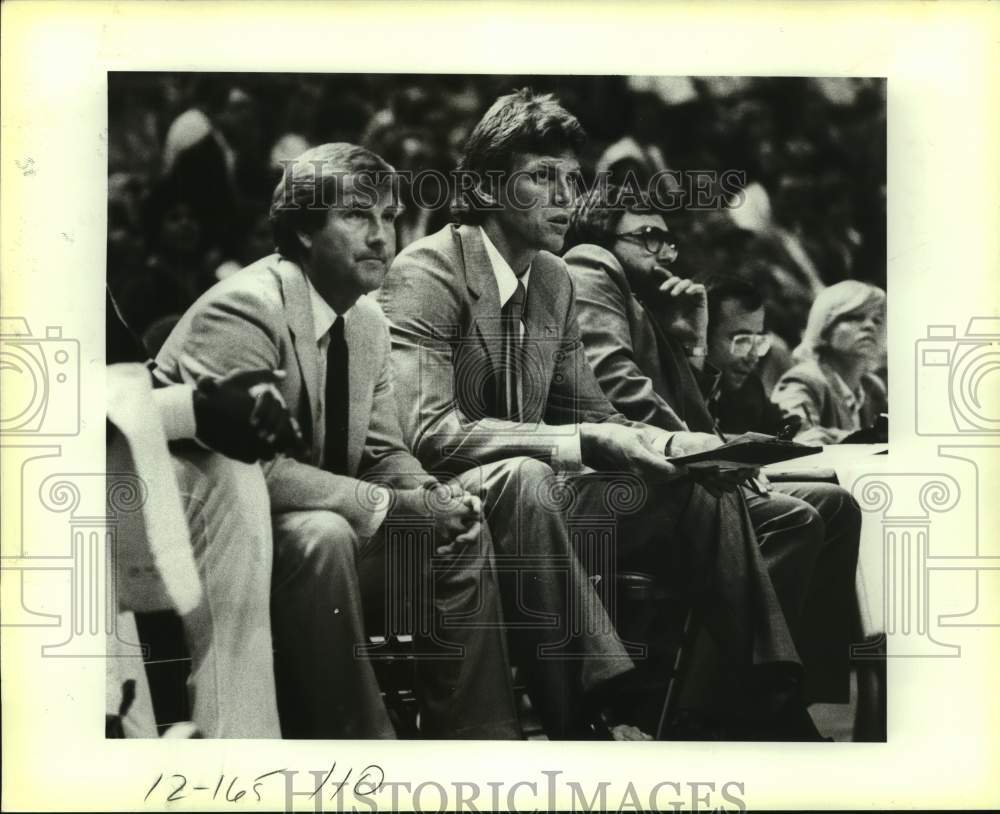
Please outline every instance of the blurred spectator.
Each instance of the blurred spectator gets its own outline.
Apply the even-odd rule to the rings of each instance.
[[[268,216],[269,203],[264,201],[241,202],[238,208],[234,225],[233,238],[225,259],[216,267],[213,275],[215,280],[221,280],[257,260],[275,251],[275,242]]]
[[[209,271],[213,267],[206,251],[203,226],[196,209],[180,187],[175,177],[171,175],[162,180],[148,197],[142,207],[147,257],[141,265],[120,268],[109,282],[125,317],[136,332],[147,339],[146,331],[156,324],[151,336],[166,336],[162,331],[170,325],[160,320],[181,315],[215,280]],[[147,346],[147,352],[153,354],[157,348]],[[109,253],[112,245],[112,236],[109,231]]]

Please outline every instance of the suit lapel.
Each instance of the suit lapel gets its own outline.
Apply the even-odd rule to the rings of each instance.
[[[500,356],[502,332],[500,318],[501,310],[498,286],[478,226],[462,226],[457,229],[462,250],[467,286],[474,299],[472,306],[472,320],[478,335],[494,369],[499,369],[501,362]]]
[[[375,372],[374,367],[371,363],[372,355],[369,350],[372,346],[372,337],[366,333],[365,320],[361,318],[356,308],[351,308],[344,317],[345,338],[348,350],[349,406],[347,461],[348,473],[356,474],[367,435],[372,405],[373,380]]]
[[[312,457],[317,464],[322,456],[325,440],[325,427],[323,422],[316,419],[319,414],[319,403],[318,382],[319,360],[310,301],[304,273],[298,265],[284,259],[278,261],[276,272],[281,282],[287,324],[291,334],[304,389],[309,406],[312,431]]]

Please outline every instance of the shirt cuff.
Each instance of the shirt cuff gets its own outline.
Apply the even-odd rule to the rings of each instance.
[[[578,432],[571,435],[557,437],[553,458],[551,464],[554,471],[561,472],[579,472],[583,469],[581,444]]]
[[[157,411],[159,415],[164,433],[168,441],[194,438],[196,433],[196,426],[193,403],[193,397],[194,387],[186,385],[173,385],[152,390],[152,397]]]
[[[392,501],[392,494],[385,487],[373,485],[368,496],[375,507],[371,512],[366,514],[363,520],[355,530],[359,538],[366,539],[375,535],[385,520]]]

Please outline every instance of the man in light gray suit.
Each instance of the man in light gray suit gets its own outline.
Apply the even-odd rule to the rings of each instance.
[[[594,509],[596,481],[560,480],[566,472],[619,473],[635,484],[631,512],[619,519],[610,568],[634,559],[692,589],[743,693],[742,710],[772,728],[754,734],[793,738],[816,736],[792,687],[802,668],[742,506],[731,493],[747,472],[706,477],[698,485],[665,457],[717,447],[720,440],[704,433],[668,432],[625,418],[610,404],[593,375],[580,341],[573,282],[558,256],[570,221],[583,132],[578,122],[552,98],[523,90],[498,99],[470,134],[459,169],[459,223],[411,244],[395,261],[378,295],[392,328],[392,359],[402,406],[403,435],[426,466],[465,472],[458,479],[485,488],[486,508],[500,561],[520,570],[530,585],[545,579],[531,568],[532,559],[557,559],[572,549],[566,520],[545,496],[560,488],[579,495],[575,510],[586,513]],[[572,663],[547,660],[547,684],[562,691],[543,694],[537,705],[564,722],[576,697],[623,697],[622,684],[632,665],[619,642],[589,633],[599,627],[590,625],[573,637],[588,657]],[[599,617],[593,597],[571,571],[562,612],[583,607],[591,620]],[[643,737],[626,728],[628,711],[612,704],[602,712],[616,717],[618,737]],[[750,691],[750,684],[780,675],[764,692]]]
[[[481,522],[479,496],[440,484],[409,454],[401,438],[388,362],[389,332],[379,307],[364,295],[378,287],[394,254],[396,205],[391,186],[392,168],[375,154],[350,144],[329,144],[311,149],[289,165],[275,191],[270,213],[279,253],[260,260],[216,285],[193,305],[164,344],[156,363],[169,378],[180,381],[222,371],[258,369],[287,371],[278,387],[310,446],[303,458],[279,457],[265,467],[276,547],[271,597],[279,707],[285,737],[389,737],[394,736],[371,665],[359,651],[366,643],[363,612],[382,602],[386,588],[382,557],[387,525],[408,530],[393,546],[413,545],[421,533],[433,535],[434,562],[413,552],[433,599],[435,626],[426,643],[439,658],[423,660],[418,668],[423,733],[428,736],[515,737],[520,734],[510,688],[495,585],[490,572],[491,546]],[[446,628],[439,622],[446,613],[465,622]]]

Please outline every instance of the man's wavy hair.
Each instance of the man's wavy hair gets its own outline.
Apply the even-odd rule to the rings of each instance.
[[[307,150],[285,166],[283,174],[273,193],[269,216],[278,251],[287,258],[298,261],[304,250],[297,232],[310,233],[323,226],[330,208],[338,204],[345,179],[349,176],[363,176],[367,179],[366,187],[374,191],[390,181],[394,168],[378,155],[362,147],[344,141],[320,145]]]
[[[628,186],[623,187],[608,183],[601,183],[600,178],[590,191],[579,199],[573,212],[564,243],[564,252],[579,244],[594,244],[613,252],[619,222],[626,212],[662,215],[666,221],[666,215],[654,202],[650,195],[644,190]]]
[[[586,134],[580,122],[562,106],[552,94],[538,94],[526,87],[497,99],[468,136],[456,169],[457,187],[451,208],[453,217],[461,223],[477,224],[482,222],[488,213],[487,205],[477,193],[478,187],[502,179],[513,168],[514,155],[528,153],[556,155],[566,152],[579,152],[586,138]]]

